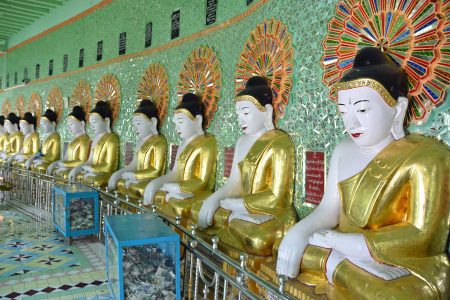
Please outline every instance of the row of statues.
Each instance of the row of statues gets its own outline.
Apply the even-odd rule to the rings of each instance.
[[[173,168],[166,173],[167,141],[159,131],[158,111],[152,100],[142,100],[133,115],[133,125],[139,139],[133,161],[118,171],[119,139],[111,130],[111,110],[106,102],[99,101],[89,115],[89,123],[95,136],[91,142],[85,131],[86,115],[80,106],[73,107],[67,122],[73,137],[63,158],[59,159],[60,138],[55,130],[56,118],[51,110],[47,110],[41,120],[45,136],[40,152],[35,118],[27,112],[21,120],[12,112],[6,119],[0,117],[0,159],[4,162],[74,180],[109,188],[129,197],[130,201],[143,200],[144,205],[154,204],[159,212],[169,218],[182,217],[182,225],[197,224],[199,234],[206,238],[217,236],[222,249],[232,256],[245,251],[250,257],[255,271],[271,256],[276,262],[276,271],[309,286],[329,284],[328,296],[337,299],[404,299],[414,297],[422,299],[450,299],[450,266],[445,250],[450,224],[449,211],[450,155],[447,147],[434,139],[415,135],[405,135],[404,120],[408,105],[408,87],[405,73],[377,48],[364,48],[356,55],[353,67],[333,88],[338,96],[337,107],[349,136],[341,141],[334,150],[328,171],[327,184],[321,204],[309,215],[298,222],[293,202],[295,154],[293,142],[287,133],[274,127],[271,88],[263,77],[252,77],[235,99],[236,114],[242,134],[236,144],[230,175],[225,184],[215,192],[217,148],[215,137],[204,130],[205,113],[201,100],[196,94],[186,93],[172,114],[175,128],[181,139]]]

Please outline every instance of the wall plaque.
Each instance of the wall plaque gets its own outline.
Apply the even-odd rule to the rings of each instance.
[[[175,39],[175,38],[179,37],[180,25],[180,10],[179,10],[172,12],[171,21],[171,25],[172,23],[171,30],[171,39]]]
[[[172,170],[175,163],[177,151],[178,151],[179,146],[174,144],[171,144],[171,155],[170,166],[170,170]]]
[[[7,74],[6,79],[6,87],[8,88],[10,84],[10,78],[9,74]]]
[[[128,142],[128,140],[125,144],[125,165],[129,165],[133,159],[134,153],[134,143],[132,142]]]
[[[68,56],[66,53],[63,57],[63,72],[66,72],[68,68]]]
[[[126,53],[126,32],[121,32],[119,36],[119,55],[122,55]]]
[[[14,85],[17,85],[18,79],[18,75],[16,71],[14,74]]]
[[[28,69],[26,66],[24,69],[24,79],[23,77],[24,81],[27,79],[28,79]]]
[[[102,59],[103,49],[103,41],[99,41],[97,44],[97,61],[100,61]]]
[[[79,50],[79,67],[83,67],[84,65],[84,48],[83,48]]]
[[[249,4],[253,3],[253,0],[246,0],[247,5],[251,5]]]
[[[36,64],[35,71],[35,79],[38,79],[40,76],[40,64]]]
[[[151,46],[152,40],[152,22],[150,22],[146,24],[145,31],[145,46],[146,48]]]
[[[52,58],[49,62],[49,73],[48,71],[49,76],[52,76],[53,74],[53,60]]]
[[[207,0],[206,7],[206,25],[210,25],[216,22],[217,3],[217,0]]]
[[[232,147],[228,148],[225,148],[224,151],[224,177],[228,178],[230,176],[232,165],[234,154],[235,149]]]
[[[325,152],[317,151],[306,151],[305,154],[305,202],[316,205],[320,204],[324,193],[325,183]]]

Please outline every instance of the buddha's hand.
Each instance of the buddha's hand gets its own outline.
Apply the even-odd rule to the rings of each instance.
[[[137,181],[135,175],[135,173],[133,172],[124,172],[123,174],[122,172],[121,178],[125,179],[127,181]]]
[[[302,238],[302,235],[299,233],[300,227],[293,227],[285,236],[282,241],[279,248],[276,268],[277,274],[284,275],[294,279],[298,275],[300,267],[300,263],[305,249],[308,243],[307,238]]]
[[[199,212],[198,221],[198,226],[202,228],[206,228],[212,225],[213,218],[214,214],[219,207],[220,203],[220,199],[216,199],[213,193],[213,195],[206,199],[203,203],[201,208]]]
[[[225,208],[223,209],[229,210],[236,213],[240,213],[249,214],[245,206],[244,201],[242,198],[226,198],[222,200],[220,200],[220,207]]]
[[[57,163],[58,168],[65,168],[65,166],[63,162],[60,161],[58,162]]]
[[[166,183],[159,189],[162,191],[173,194],[181,194],[183,193],[180,188],[179,184],[175,183]]]
[[[52,175],[53,171],[56,167],[58,163],[59,162],[54,162],[50,164],[47,168],[46,174],[48,175]]]
[[[33,160],[29,159],[25,162],[25,169],[28,170],[29,170],[32,163],[32,161]]]
[[[20,162],[26,159],[25,158],[23,155],[22,155],[16,155],[14,159]]]
[[[75,181],[78,174],[82,169],[82,167],[80,166],[74,168],[70,171],[68,176],[69,180],[74,181]]]
[[[363,234],[359,233],[344,233],[333,230],[320,230],[311,235],[308,242],[312,245],[328,248],[334,249],[341,253],[347,257],[351,257],[357,259],[369,260],[373,260],[368,248]]]
[[[108,181],[108,188],[110,191],[114,191],[117,187],[117,183],[121,177],[123,173],[121,171],[117,171],[113,173]]]
[[[244,213],[236,212],[233,211],[230,215],[228,219],[229,223],[230,222],[234,219],[238,219],[249,222],[255,224],[260,224],[264,223],[273,219],[273,216],[258,214],[248,214]]]
[[[408,270],[401,267],[387,265],[371,260],[359,260],[348,258],[346,258],[354,264],[372,274],[385,280],[392,280],[409,275],[410,273]]]
[[[145,205],[149,205],[153,203],[153,200],[156,193],[158,189],[158,187],[156,183],[156,181],[152,181],[145,187],[144,191],[144,195],[143,204]]]
[[[93,166],[87,165],[83,166],[82,165],[82,169],[84,172],[91,173],[95,173],[94,169],[91,167]]]

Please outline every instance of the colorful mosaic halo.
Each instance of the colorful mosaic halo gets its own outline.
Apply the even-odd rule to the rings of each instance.
[[[322,58],[322,65],[324,69],[323,82],[329,87],[342,77],[344,72],[352,67],[356,52],[361,48],[369,46],[379,47],[384,51],[400,66],[406,71],[407,75],[410,94],[411,108],[408,114],[408,120],[415,123],[420,123],[424,121],[433,107],[444,101],[446,90],[450,83],[450,2],[428,0],[416,1],[394,0],[345,0],[338,3],[336,7],[336,14],[328,25],[328,34],[323,42],[324,54]],[[336,95],[330,94],[331,99],[336,100]]]
[[[31,95],[27,105],[27,111],[31,112],[36,118],[36,126],[39,126],[40,119],[42,112],[42,106],[41,97],[37,92],[33,92],[32,95]]]
[[[115,75],[111,74],[104,75],[96,86],[94,98],[95,102],[102,101],[108,102],[112,111],[112,123],[117,119],[120,109],[121,101],[121,93],[119,83]]]
[[[19,116],[19,118],[23,117],[23,116],[25,112],[25,97],[22,95],[18,95],[16,99],[14,112]]]
[[[185,93],[194,93],[200,97],[205,107],[205,128],[209,127],[217,110],[217,104],[220,98],[220,93],[222,85],[221,78],[222,74],[219,60],[215,52],[210,47],[202,46],[192,52],[186,60],[179,74],[178,91],[178,101],[180,101]]]
[[[274,19],[265,20],[265,21],[257,26],[251,33],[245,44],[238,63],[236,73],[236,94],[244,89],[248,79],[254,76],[260,76],[267,79],[273,92],[273,100],[275,123],[284,116],[286,106],[288,105],[290,93],[292,86],[293,58],[294,51],[292,45],[292,38],[286,26],[282,23]]]
[[[155,63],[148,66],[142,78],[138,88],[137,99],[138,104],[143,99],[151,99],[156,106],[158,111],[159,123],[159,128],[164,122],[165,118],[167,114],[169,97],[169,86],[168,77],[167,73],[165,69],[160,63]]]
[[[86,120],[88,120],[92,104],[92,97],[91,90],[90,86],[88,82],[84,80],[79,80],[81,81],[78,81],[72,93],[69,103],[71,110],[74,106],[78,105],[82,107],[86,115]]]
[[[12,106],[11,101],[7,98],[6,98],[3,103],[2,106],[2,115],[6,118],[8,114],[12,111]]]
[[[58,86],[54,86],[50,91],[46,102],[46,109],[50,109],[54,110],[57,115],[58,119],[58,121],[61,117],[63,112],[63,95],[61,90]]]

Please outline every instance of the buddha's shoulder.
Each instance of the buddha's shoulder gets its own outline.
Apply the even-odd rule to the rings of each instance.
[[[195,139],[196,142],[200,144],[211,143],[216,143],[216,139],[215,135],[208,133],[204,133],[206,134],[200,135]]]
[[[446,160],[448,162],[450,158],[450,152],[448,147],[440,141],[434,138],[413,134],[411,134],[402,139],[397,142],[400,146],[412,154],[410,154],[411,159],[417,160],[438,161],[444,158],[443,164]]]

